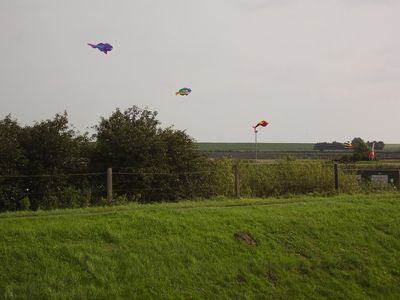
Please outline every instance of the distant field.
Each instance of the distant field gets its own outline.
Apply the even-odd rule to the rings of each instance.
[[[254,143],[197,143],[198,147],[200,151],[254,151],[255,147]],[[257,146],[258,151],[313,151],[314,143],[259,143]]]
[[[34,212],[5,213],[0,215],[0,299],[400,299],[400,202],[398,193],[389,194],[345,195],[330,197],[302,197],[274,199],[236,199],[144,205],[132,204],[127,206]],[[247,244],[235,239],[235,233],[247,232],[256,244]]]
[[[387,151],[400,151],[400,144],[385,144],[385,146],[384,150]]]
[[[197,143],[199,151],[204,151],[254,151],[255,147],[254,143]],[[258,151],[315,151],[313,148],[315,143],[259,143],[257,146]],[[400,151],[400,144],[386,144],[384,150],[385,151]]]

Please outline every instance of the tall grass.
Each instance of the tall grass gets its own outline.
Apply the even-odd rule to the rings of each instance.
[[[288,159],[279,160],[274,163],[255,163],[237,162],[239,166],[240,186],[240,191],[241,195],[251,197],[264,197],[291,194],[322,193],[325,194],[335,192],[333,163],[329,162],[315,161],[299,161]],[[360,188],[355,177],[340,172],[340,185],[341,191],[349,193],[359,191]],[[232,167],[236,162],[231,160],[230,162]],[[226,169],[227,162],[225,160],[224,164]]]

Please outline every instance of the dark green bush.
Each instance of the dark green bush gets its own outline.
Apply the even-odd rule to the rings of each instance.
[[[19,206],[20,211],[21,210],[29,210],[30,208],[30,201],[28,196],[23,197],[20,201]]]

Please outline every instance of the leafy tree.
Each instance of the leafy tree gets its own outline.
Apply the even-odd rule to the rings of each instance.
[[[364,146],[365,143],[363,139],[359,137],[354,137],[356,138],[353,138],[352,142],[351,142],[353,146],[353,147],[357,148],[356,147],[361,144],[362,145]]]
[[[195,162],[202,163],[201,157],[200,157],[193,139],[188,136],[184,131],[178,130],[174,130],[171,126],[159,132],[162,143],[163,149],[163,158],[162,160],[166,166],[165,166],[169,171],[176,172],[189,172],[191,169],[196,167]]]
[[[67,113],[65,111],[64,114],[56,114],[54,118],[39,122],[37,122],[32,126],[28,126],[24,128],[20,141],[25,153],[27,159],[26,172],[35,174],[52,173],[61,173],[74,172],[86,169],[87,162],[87,158],[83,157],[82,154],[87,146],[88,141],[86,137],[78,135],[69,125]]]
[[[351,159],[352,158],[353,161],[357,161],[368,160],[368,156],[369,148],[367,144],[360,138],[355,138],[352,140],[352,144],[354,149]]]
[[[183,173],[196,171],[199,167],[201,158],[196,150],[193,140],[183,131],[175,130],[171,127],[164,129],[160,128],[160,123],[156,118],[157,112],[133,106],[124,111],[118,109],[108,118],[101,118],[100,124],[95,127],[97,131],[95,135],[96,147],[92,154],[91,169],[104,170],[108,167],[112,167],[114,172],[126,171],[135,173],[137,175],[117,176],[113,177],[114,188],[118,191],[146,194],[146,200],[173,200],[184,196],[187,191],[188,175]]]
[[[368,141],[367,143],[368,147],[372,148],[373,144],[375,144],[375,150],[383,150],[385,145],[384,142],[380,141],[379,142],[375,141],[372,142]]]
[[[95,126],[97,132],[94,136],[96,141],[95,148],[92,154],[91,167],[98,170],[104,170],[108,167],[112,167],[117,170],[122,169],[129,169],[136,170],[147,167],[156,166],[161,154],[160,147],[160,140],[157,135],[159,131],[157,127],[160,123],[156,118],[158,112],[153,112],[133,106],[123,112],[118,109],[108,118],[101,118],[99,125]]]
[[[37,122],[32,126],[26,126],[22,131],[19,139],[27,161],[22,172],[33,176],[26,178],[24,188],[30,195],[31,207],[35,209],[39,207],[58,207],[56,203],[51,206],[44,203],[46,199],[50,199],[54,202],[53,198],[43,196],[68,185],[75,185],[80,186],[84,183],[78,178],[64,176],[63,174],[75,173],[87,170],[88,159],[85,155],[85,150],[88,146],[88,138],[84,135],[80,135],[70,128],[66,111],[64,114],[56,114],[54,118],[39,122]],[[43,176],[35,176],[44,174],[52,176],[49,177]]]
[[[27,162],[23,148],[20,143],[20,138],[23,128],[21,128],[17,121],[12,119],[11,115],[7,115],[3,120],[0,120],[0,175],[5,176],[14,176],[19,174]],[[9,210],[16,210],[18,207],[18,200],[23,197],[23,184],[15,178],[0,177],[0,211]]]
[[[27,162],[24,152],[23,148],[20,142],[20,138],[23,128],[19,125],[17,121],[12,119],[11,115],[7,115],[3,120],[0,120],[0,170],[1,174],[17,174],[19,170],[21,170]]]

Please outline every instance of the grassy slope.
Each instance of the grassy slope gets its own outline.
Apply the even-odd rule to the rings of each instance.
[[[97,299],[131,298],[142,299],[192,299],[313,298],[327,297],[333,299],[400,298],[400,194],[381,194],[325,198],[301,197],[289,199],[265,199],[186,202],[176,204],[134,205],[110,208],[96,208],[34,213],[7,213],[0,216],[0,297],[18,298]],[[239,231],[250,232],[259,243],[256,247],[237,242],[232,236]]]

